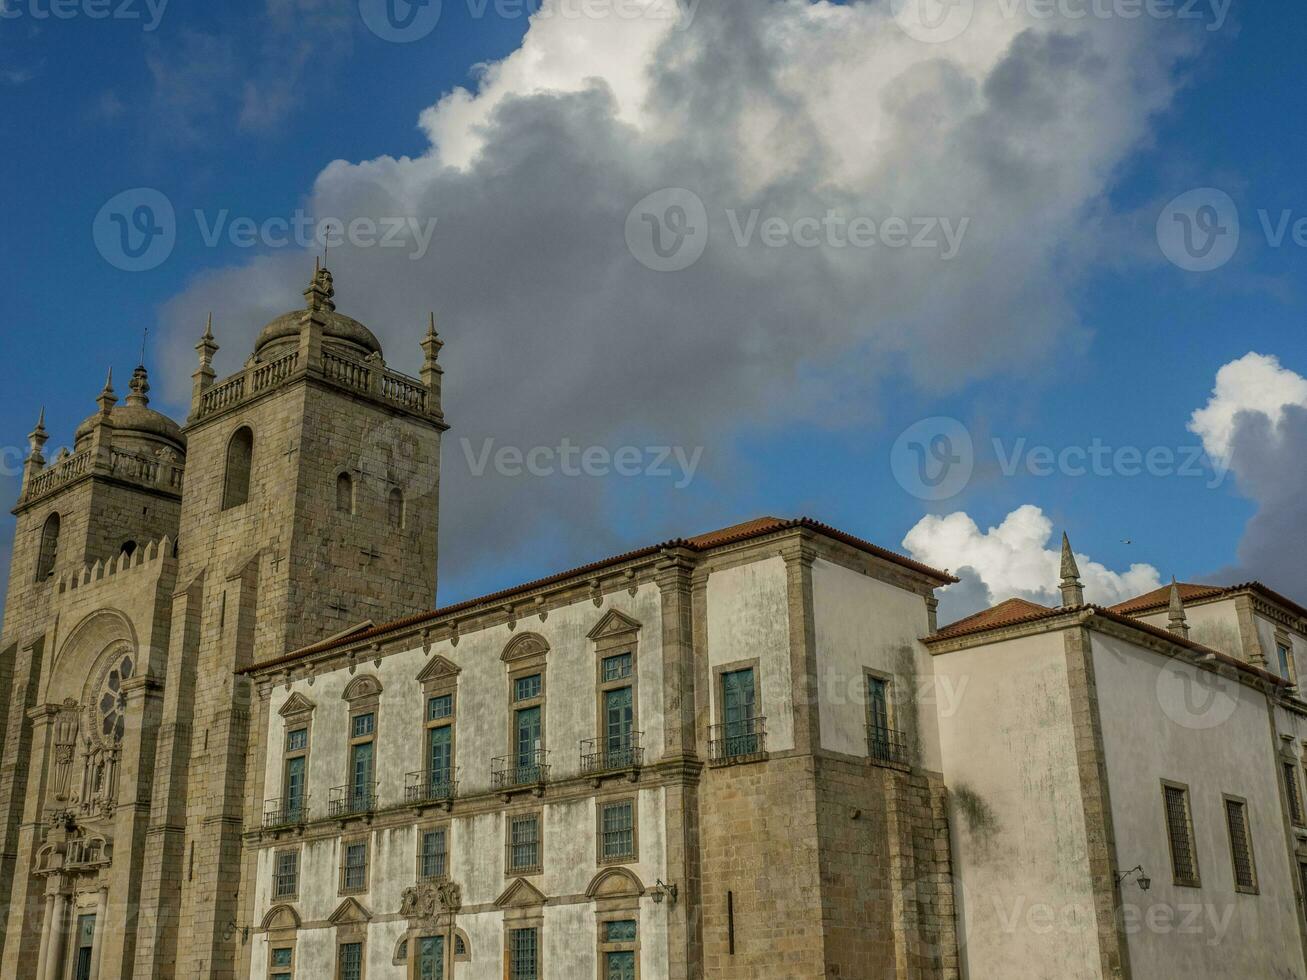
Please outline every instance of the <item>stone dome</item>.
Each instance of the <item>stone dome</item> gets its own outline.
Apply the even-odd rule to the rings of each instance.
[[[130,386],[131,391],[123,404],[113,406],[108,414],[113,430],[112,442],[115,447],[129,449],[171,448],[185,454],[186,438],[179,424],[167,416],[148,407],[148,376],[144,366],[136,368]],[[98,411],[81,423],[75,431],[75,448],[79,450],[88,445],[101,416]],[[106,393],[111,393],[111,388],[106,385]]]
[[[365,356],[369,354],[381,353],[381,345],[375,335],[365,326],[356,320],[333,309],[322,309],[319,314],[325,322],[324,342],[342,344]],[[298,341],[303,320],[308,310],[297,310],[282,314],[267,324],[260,333],[255,344],[255,355],[263,355],[264,349],[280,342]]]

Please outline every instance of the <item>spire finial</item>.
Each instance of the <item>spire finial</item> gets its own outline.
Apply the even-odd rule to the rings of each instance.
[[[97,403],[99,406],[102,414],[107,416],[112,408],[117,402],[117,397],[114,391],[112,381],[112,366],[109,367],[104,387],[97,399]]]
[[[1085,604],[1084,592],[1077,563],[1067,535],[1064,531],[1062,540],[1060,573],[1061,577],[1060,589],[1062,597],[1062,606],[1067,607],[1079,606]]]
[[[211,310],[207,315],[205,331],[201,338],[207,340],[214,340],[212,329],[213,325],[213,315]]]
[[[320,310],[335,311],[335,305],[333,301],[334,293],[334,287],[332,274],[321,260],[315,257],[315,266],[314,275],[310,285],[304,294],[309,310]]]
[[[1168,630],[1172,633],[1187,639],[1189,635],[1189,627],[1187,621],[1187,616],[1177,581],[1173,575],[1170,587],[1168,617]]]
[[[143,335],[140,358],[138,364],[143,367],[145,360],[146,347],[148,338],[148,326],[143,329]]]
[[[130,393],[125,400],[128,405],[147,407],[149,403],[148,394],[150,387],[148,380],[148,372],[142,363],[135,370],[129,384]]]

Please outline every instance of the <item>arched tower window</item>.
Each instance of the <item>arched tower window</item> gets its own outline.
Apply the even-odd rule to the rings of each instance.
[[[58,513],[51,513],[45,522],[42,532],[36,574],[37,581],[43,581],[53,575],[57,558],[61,521]]]
[[[253,433],[249,427],[241,427],[232,437],[228,445],[222,508],[225,510],[243,505],[248,501],[252,461],[253,443]]]
[[[395,529],[402,529],[405,521],[405,503],[402,490],[395,488],[390,491],[388,499],[388,513],[390,526]]]
[[[352,514],[354,510],[354,490],[352,477],[347,473],[340,473],[337,478],[336,508],[338,512]]]

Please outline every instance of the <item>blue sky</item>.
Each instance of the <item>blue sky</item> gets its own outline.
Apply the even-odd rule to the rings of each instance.
[[[1304,247],[1267,241],[1257,212],[1307,218],[1305,91],[1296,72],[1307,13],[1294,5],[1235,2],[1218,31],[1207,22],[1147,25],[1181,50],[1138,71],[1168,93],[1158,106],[1112,124],[1116,149],[1097,161],[1062,232],[1024,251],[987,256],[989,282],[942,308],[959,321],[921,350],[901,336],[885,342],[879,304],[855,301],[830,317],[865,319],[872,370],[861,384],[831,367],[862,349],[856,332],[835,331],[806,359],[800,306],[786,325],[755,334],[771,350],[793,340],[792,368],[759,372],[747,406],[731,393],[675,394],[684,416],[638,407],[605,430],[577,426],[572,407],[527,434],[482,410],[495,317],[531,317],[536,301],[490,307],[483,294],[545,289],[605,297],[601,272],[569,277],[548,249],[501,246],[478,294],[450,272],[447,251],[433,264],[390,264],[395,280],[422,279],[410,322],[381,331],[392,363],[411,370],[413,350],[397,353],[391,337],[418,337],[428,304],[440,307],[449,371],[447,470],[466,460],[456,437],[704,445],[704,467],[685,489],[666,479],[596,481],[594,492],[510,483],[488,497],[521,519],[485,549],[449,526],[485,527],[494,516],[461,511],[477,484],[464,479],[446,485],[440,601],[454,601],[621,549],[766,513],[814,516],[897,549],[924,515],[965,512],[982,531],[1031,504],[1096,562],[1121,573],[1138,562],[1183,579],[1278,570],[1276,559],[1240,553],[1249,521],[1269,505],[1259,475],[1239,471],[1213,489],[1209,465],[1197,476],[1007,476],[996,470],[992,445],[1168,447],[1201,446],[1188,421],[1209,400],[1218,370],[1254,351],[1306,375]],[[421,157],[432,149],[418,117],[455,87],[477,88],[476,65],[506,58],[521,46],[530,22],[445,0],[438,28],[414,43],[388,43],[369,31],[355,3],[168,4],[153,31],[141,20],[39,17],[45,4],[8,0],[0,29],[0,106],[7,137],[0,173],[4,210],[0,445],[21,448],[42,404],[56,445],[91,411],[108,365],[125,383],[146,330],[158,407],[184,418],[182,386],[160,381],[200,330],[200,309],[214,306],[221,333],[253,336],[252,307],[292,308],[307,281],[313,251],[206,244],[189,211],[267,217],[352,199],[318,177],[331,162]],[[554,387],[583,388],[644,349],[622,336],[624,317],[614,310],[611,352],[552,318],[524,344],[505,335],[499,354],[510,366],[498,402],[521,402],[507,420],[552,403]],[[543,160],[504,164],[500,189],[488,164],[471,165],[481,184],[509,198],[540,173],[541,196],[460,228],[460,254],[494,242],[529,241],[547,212],[554,144],[537,135],[567,128],[563,101],[533,107],[525,100],[517,130],[501,126],[505,147],[535,149]],[[1204,186],[1224,190],[1238,206],[1242,236],[1234,258],[1213,272],[1188,272],[1165,260],[1153,229],[1167,201]],[[136,186],[160,189],[181,214],[176,248],[156,269],[125,273],[97,251],[91,225],[106,200]],[[897,436],[916,421],[937,415],[961,420],[977,445],[977,473],[958,495],[932,503],[904,491],[891,466]],[[665,345],[713,328],[722,312],[703,263],[681,275],[635,270],[659,290],[706,296],[702,323],[680,306]],[[370,323],[395,313],[362,281],[378,267],[344,257],[335,269],[340,307]],[[709,353],[724,364],[756,355],[746,303],[736,336]],[[992,100],[1003,82],[1031,93],[1064,83],[985,69]],[[239,283],[268,280],[270,269],[286,274],[282,291],[251,301]],[[715,83],[663,66],[662,93]],[[576,352],[544,378],[524,365],[576,343]],[[971,331],[956,311],[989,312],[999,321]],[[6,455],[5,498],[19,491],[13,449]],[[1011,577],[980,569],[995,600]],[[892,180],[862,196],[893,206]],[[623,393],[598,384],[597,415]],[[603,64],[602,45],[588,32],[584,56]],[[682,364],[702,362],[706,351],[687,340]],[[1061,121],[1023,135],[1055,142]],[[666,180],[643,174],[652,190],[682,178],[673,165]],[[585,155],[603,160],[608,144],[588,146],[577,122]],[[1029,59],[1060,79],[1056,47],[1050,60]],[[977,344],[974,370],[952,352]],[[1299,580],[1271,585],[1307,600]],[[787,313],[783,294],[757,307]],[[999,282],[1034,279],[1011,296]],[[591,174],[587,200],[606,193]],[[1097,118],[1070,121],[1092,134]],[[749,112],[743,80],[736,112]],[[948,43],[928,56],[950,58]]]

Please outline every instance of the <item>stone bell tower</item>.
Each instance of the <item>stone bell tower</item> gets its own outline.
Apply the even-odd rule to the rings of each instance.
[[[240,944],[237,893],[240,877],[240,831],[246,819],[245,757],[251,698],[250,683],[239,671],[367,623],[402,617],[432,608],[436,585],[439,456],[442,432],[440,347],[433,319],[424,340],[421,379],[407,377],[387,368],[378,339],[366,326],[336,310],[332,274],[319,267],[304,295],[307,305],[267,323],[242,371],[219,382],[211,365],[217,346],[210,323],[200,340],[187,433],[189,453],[180,524],[181,546],[172,640],[175,645],[160,740],[160,770],[144,889],[160,915],[156,935],[142,937],[137,976],[232,977]]]

